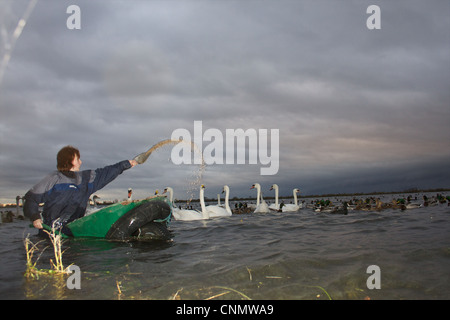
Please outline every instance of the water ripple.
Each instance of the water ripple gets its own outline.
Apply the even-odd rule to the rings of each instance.
[[[81,292],[69,291],[65,292],[67,299],[113,299],[117,297],[117,280],[121,283],[125,297],[168,299],[180,290],[179,297],[186,299],[202,299],[218,294],[213,288],[220,286],[233,288],[254,299],[305,299],[328,298],[318,287],[324,288],[335,299],[363,299],[367,296],[376,299],[448,299],[450,260],[450,209],[444,205],[430,208],[421,208],[408,211],[388,210],[381,212],[350,212],[345,216],[320,213],[307,209],[294,213],[278,213],[235,215],[231,217],[189,222],[173,221],[170,227],[174,235],[173,242],[161,243],[125,243],[100,240],[68,240],[64,260],[66,264],[75,263],[87,274],[83,279]],[[0,272],[0,280],[3,284],[0,290],[0,297],[25,298],[22,273],[25,267],[25,256],[23,246],[24,233],[30,232],[27,221],[0,225],[2,241]],[[373,291],[366,287],[367,267],[374,264],[381,268],[382,289]],[[43,254],[40,261],[47,265],[52,254],[50,250]],[[50,292],[43,290],[36,294],[37,299],[51,297]],[[238,299],[243,298],[234,292],[223,296],[227,299]]]

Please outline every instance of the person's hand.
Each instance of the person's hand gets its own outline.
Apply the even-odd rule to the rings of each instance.
[[[33,221],[33,226],[38,229],[43,229],[42,222],[42,220],[41,219],[37,219]]]
[[[133,167],[137,165],[139,163],[135,160],[129,160],[129,161],[131,165],[131,167]]]

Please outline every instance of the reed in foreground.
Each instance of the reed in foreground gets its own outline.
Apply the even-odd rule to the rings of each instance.
[[[26,267],[27,267],[24,276],[28,278],[34,278],[38,279],[40,275],[64,274],[68,274],[72,273],[68,269],[68,267],[65,269],[62,261],[62,256],[64,251],[62,251],[62,243],[63,243],[61,235],[56,229],[55,226],[52,226],[51,231],[43,230],[48,234],[52,244],[54,253],[55,261],[50,258],[50,264],[52,269],[40,269],[36,267],[36,265],[40,257],[47,247],[42,250],[37,259],[33,262],[33,257],[36,252],[39,251],[38,244],[45,240],[40,241],[35,244],[29,239],[29,235],[25,238],[24,243],[25,248],[26,252],[26,260],[27,258]]]

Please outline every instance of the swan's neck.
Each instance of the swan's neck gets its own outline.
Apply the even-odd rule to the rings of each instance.
[[[275,204],[277,208],[278,206],[278,188],[277,186],[273,189],[275,189]]]
[[[200,190],[200,201],[202,213],[202,217],[205,219],[209,219],[209,217],[208,213],[206,209],[204,198],[204,190],[202,187]]]
[[[256,206],[259,206],[260,202],[261,192],[259,184],[257,187],[256,185],[257,191],[257,201]]]
[[[225,192],[226,192],[225,197],[225,209],[228,211],[226,212],[231,212],[231,210],[229,206],[229,189],[226,189]]]
[[[169,198],[170,203],[173,205],[174,205],[173,202],[173,190],[170,188],[168,188]]]
[[[294,200],[295,205],[298,205],[297,194],[298,193],[294,190],[293,192]]]

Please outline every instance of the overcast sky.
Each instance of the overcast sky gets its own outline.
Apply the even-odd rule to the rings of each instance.
[[[228,164],[207,166],[202,177],[207,196],[215,198],[225,184],[230,185],[231,197],[257,195],[250,187],[255,182],[261,183],[265,197],[272,196],[271,184],[278,183],[282,195],[292,194],[292,188],[299,187],[303,194],[386,191],[416,188],[450,187],[450,0],[411,1],[291,0],[128,0],[66,1],[38,0],[19,38],[13,43],[13,33],[30,0],[0,0],[1,58],[14,46],[0,86],[0,202],[14,201],[17,195],[23,195],[44,176],[56,169],[56,152],[68,143],[80,149],[83,169],[93,169],[132,158],[161,140],[169,139],[174,129],[183,128],[194,134],[194,121],[202,121],[203,131],[216,128],[225,135],[226,129],[279,129],[279,169],[276,175],[260,175],[261,164]],[[174,188],[176,198],[186,199],[190,191],[197,198],[199,185],[194,183],[199,165],[175,165],[171,158],[172,145],[153,153],[145,163],[127,171],[97,193],[103,199],[125,199],[129,187],[133,188],[135,198],[145,197],[167,186]],[[81,10],[80,29],[67,29],[67,6],[77,4]],[[373,3],[381,9],[381,29],[369,30],[365,22],[372,15],[365,12]]]

